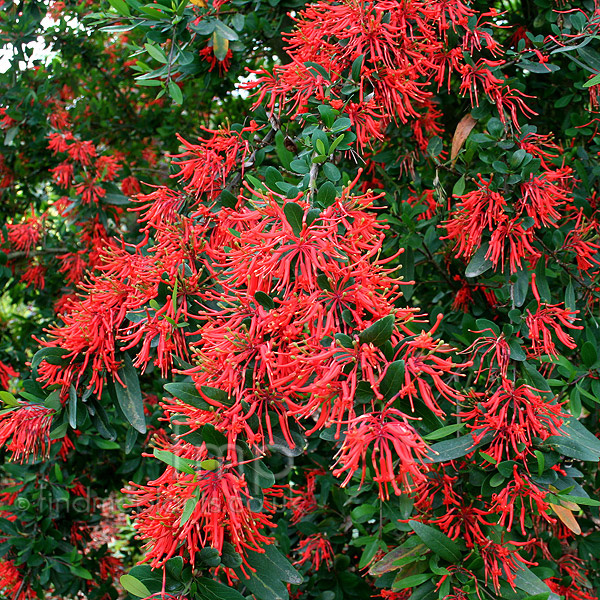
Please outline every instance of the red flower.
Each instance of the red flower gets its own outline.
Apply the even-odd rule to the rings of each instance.
[[[370,461],[374,471],[373,480],[377,482],[379,489],[379,495],[382,500],[389,500],[389,485],[396,495],[401,495],[411,489],[426,477],[427,466],[420,461],[427,455],[427,446],[407,420],[406,415],[395,409],[390,408],[378,413],[370,413],[362,415],[351,420],[344,440],[336,458],[333,474],[338,477],[346,473],[342,488],[348,484],[357,470],[362,469],[361,486],[365,479],[367,463],[367,451],[371,453]]]
[[[500,579],[507,581],[514,590],[517,572],[521,569],[521,565],[535,565],[536,563],[527,560],[519,555],[517,547],[527,547],[531,542],[518,542],[512,541],[504,543],[497,543],[490,540],[479,550],[484,563],[486,585],[490,578],[495,591],[499,594],[500,588]]]
[[[519,465],[514,464],[512,478],[501,491],[492,497],[492,509],[501,514],[498,523],[510,532],[513,526],[515,508],[518,507],[519,515],[520,532],[526,536],[525,521],[525,515],[533,516],[537,515],[552,523],[556,520],[546,514],[550,507],[546,499],[547,492],[539,488],[528,475],[520,472]]]
[[[315,495],[316,487],[316,480],[317,476],[326,474],[323,469],[315,469],[306,472],[305,476],[306,482],[306,486],[291,487],[290,492],[293,497],[290,497],[287,502],[287,507],[292,510],[292,516],[290,520],[291,524],[296,524],[303,518],[319,508]]]
[[[57,166],[50,170],[52,172],[54,181],[60,186],[64,188],[69,188],[73,179],[73,173],[74,167],[70,162],[66,161]]]
[[[299,542],[298,551],[301,555],[300,559],[294,562],[294,565],[300,566],[306,563],[310,563],[312,570],[317,571],[323,563],[329,571],[333,563],[334,553],[330,542],[320,533],[310,535]]]
[[[133,497],[130,506],[138,508],[135,525],[142,539],[146,540],[147,558],[153,567],[159,566],[176,554],[185,554],[193,566],[196,552],[203,547],[212,547],[222,552],[224,542],[230,542],[236,551],[244,556],[246,550],[261,551],[261,545],[272,543],[273,539],[265,535],[264,528],[275,527],[269,516],[270,506],[266,501],[263,512],[254,512],[249,507],[250,497],[246,482],[230,465],[219,464],[213,471],[200,466],[194,474],[181,473],[171,466],[157,479],[145,485],[133,485],[133,489],[124,490]],[[203,462],[208,456],[204,446],[198,448],[181,442],[176,446],[169,446],[169,451],[184,458]],[[188,517],[183,514],[188,502],[194,505]],[[265,497],[270,495],[265,489]]]
[[[460,415],[472,431],[475,445],[489,436],[493,437],[484,451],[497,462],[522,457],[532,453],[533,439],[538,438],[544,440],[553,435],[559,435],[563,420],[566,416],[559,404],[554,403],[539,391],[525,384],[517,386],[510,380],[503,379],[501,384],[487,400],[479,400],[471,410],[463,411]]]
[[[479,365],[475,380],[477,380],[484,370],[488,371],[486,383],[488,383],[493,373],[498,373],[502,379],[506,378],[509,364],[511,350],[503,334],[496,335],[492,329],[486,329],[482,330],[474,330],[472,333],[487,335],[479,335],[476,341],[462,353],[472,353],[471,357],[473,361],[480,353],[479,360]],[[489,365],[485,368],[485,359],[489,356]]]
[[[9,223],[6,225],[8,232],[8,240],[12,250],[23,251],[27,256],[38,243],[41,236],[42,222],[40,218],[34,214],[32,209],[32,215],[26,218],[22,223]]]
[[[19,373],[14,369],[10,365],[0,361],[0,386],[5,389],[8,389],[9,380],[12,378],[18,377]]]
[[[38,456],[44,456],[48,453],[50,445],[49,434],[54,411],[42,405],[21,401],[17,406],[8,408],[0,411],[0,446],[5,446],[8,451],[12,453],[12,459],[23,463],[30,455]]]
[[[577,330],[582,330],[583,326],[572,324],[576,319],[577,311],[560,308],[560,304],[539,306],[535,313],[528,310],[525,319],[525,323],[529,330],[529,336],[531,340],[531,356],[538,358],[545,354],[554,357],[558,356],[556,346],[552,338],[552,331],[564,346],[570,349],[575,349],[577,345],[572,337],[565,332],[563,328]],[[535,282],[531,286],[534,288]]]

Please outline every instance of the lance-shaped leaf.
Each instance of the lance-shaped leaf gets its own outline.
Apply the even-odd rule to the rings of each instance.
[[[389,315],[377,321],[359,334],[359,340],[361,344],[370,343],[378,347],[379,347],[389,340],[393,332],[393,330],[395,319],[394,315]]]
[[[304,214],[304,211],[301,206],[296,203],[292,202],[287,202],[284,207],[284,213],[287,221],[292,228],[294,235],[298,236],[302,230],[302,222]]]
[[[450,562],[456,563],[460,562],[462,555],[459,544],[437,529],[414,520],[410,520],[409,525],[425,545],[442,558]]]
[[[146,433],[146,424],[144,412],[144,406],[137,373],[128,354],[123,354],[123,365],[118,372],[118,379],[115,380],[115,390],[119,405],[129,423],[140,433]]]

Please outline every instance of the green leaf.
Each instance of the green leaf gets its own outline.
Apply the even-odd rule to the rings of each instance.
[[[569,310],[576,310],[576,302],[573,284],[570,280],[565,291],[565,301],[564,299],[565,308]]]
[[[380,319],[359,334],[359,342],[362,344],[370,343],[378,347],[379,347],[389,340],[393,332],[395,320],[395,315],[389,315]]]
[[[14,395],[6,391],[0,391],[0,399],[4,404],[5,406],[10,407],[18,406],[20,404],[17,400]],[[58,403],[58,410],[60,407],[60,400]],[[43,405],[47,406],[46,401]]]
[[[122,0],[108,0],[111,6],[115,9],[118,14],[125,16],[130,16],[130,10],[127,4]]]
[[[481,246],[475,253],[471,259],[465,270],[465,276],[470,277],[477,277],[490,269],[494,263],[485,257],[488,251],[488,244],[486,243]]]
[[[329,180],[320,186],[318,190],[316,199],[319,205],[325,208],[333,204],[336,198],[336,190],[334,185]]]
[[[600,84],[600,74],[597,74],[589,80],[583,84],[583,87],[586,88],[592,87],[592,86]]]
[[[118,376],[114,383],[117,397],[119,405],[129,423],[140,433],[146,433],[146,424],[144,412],[144,406],[137,373],[128,354],[123,354],[123,365],[117,374]]]
[[[31,361],[31,367],[33,378],[37,378],[37,369],[43,360],[53,365],[63,366],[66,360],[61,357],[68,352],[61,348],[53,347],[46,347],[36,352]]]
[[[188,499],[185,504],[181,516],[180,522],[180,526],[184,525],[188,521],[192,514],[198,502],[198,498],[194,496],[194,497]]]
[[[359,564],[359,569],[364,569],[372,560],[380,547],[380,541],[376,536],[372,541],[367,544],[360,559]]]
[[[265,553],[253,552],[248,552],[246,559],[255,572],[251,572],[249,576],[240,569],[236,569],[236,573],[244,585],[260,600],[288,600],[289,596],[287,589],[283,582],[299,585],[304,579],[282,553],[272,545],[264,547]]]
[[[399,392],[405,381],[405,360],[398,360],[389,364],[382,380],[379,385],[380,391],[386,399],[390,398]]]
[[[357,57],[353,62],[351,68],[351,76],[353,80],[359,83],[361,79],[361,74],[365,56],[364,54]]]
[[[301,206],[293,202],[287,202],[284,206],[284,213],[287,221],[292,228],[293,232],[295,236],[299,236],[302,230],[302,223],[304,215],[304,211]]]
[[[583,461],[598,462],[600,459],[600,440],[591,433],[576,419],[572,417],[565,420],[561,428],[564,433],[559,436],[552,436],[547,439],[545,443],[555,448],[561,454],[568,457]]]
[[[176,104],[181,105],[183,102],[183,95],[181,90],[177,83],[171,80],[168,83],[168,90],[170,96]]]
[[[271,487],[275,484],[275,476],[264,464],[261,460],[256,459],[247,461],[245,464],[239,466],[239,471],[244,474],[248,485],[258,492],[258,489],[265,489]]]
[[[305,160],[299,159],[295,159],[290,162],[291,171],[292,169],[295,173],[302,174],[307,174],[310,170],[308,165]]]
[[[278,157],[282,164],[285,169],[290,170],[291,168],[291,163],[293,159],[294,155],[285,145],[285,136],[281,130],[278,130],[275,135],[276,151]]]
[[[443,143],[440,137],[435,136],[430,139],[427,146],[427,152],[430,156],[435,157],[439,156],[443,149]]]
[[[339,170],[336,166],[331,163],[327,162],[327,163],[323,164],[322,170],[326,177],[331,181],[335,183],[341,178],[341,174]],[[308,173],[308,168],[307,171]]]
[[[69,565],[69,570],[76,576],[85,579],[90,580],[94,578],[90,572],[83,567],[75,565]]]
[[[125,574],[120,577],[120,582],[123,587],[126,591],[139,598],[145,598],[151,595],[151,593],[145,585],[140,581],[131,575]]]
[[[207,459],[200,462],[200,467],[205,470],[209,471],[213,471],[216,470],[219,466],[219,461],[215,459]]]
[[[532,386],[536,389],[543,392],[547,392],[551,393],[551,389],[547,381],[531,363],[524,361],[522,364],[527,378]]]
[[[168,61],[167,57],[162,49],[156,45],[150,43],[146,43],[144,47],[150,56],[161,63],[166,64]]]
[[[237,203],[237,197],[225,188],[221,193],[220,200],[223,207],[234,209]]]
[[[484,443],[483,439],[479,444],[475,444],[472,434],[471,434],[447,440],[431,445],[429,449],[428,462],[438,463],[457,459],[462,457],[482,445]]]
[[[535,271],[536,277],[535,283],[541,299],[544,302],[548,303],[551,301],[552,297],[549,285],[547,280],[546,273],[546,267],[544,263],[546,261],[538,261]]]
[[[521,307],[525,301],[529,285],[529,281],[530,275],[528,271],[520,270],[516,272],[516,281],[513,285],[512,292],[514,303],[516,307]]]
[[[154,449],[153,454],[157,459],[174,468],[186,474],[193,474],[197,472],[192,467],[193,461],[177,456],[171,452],[157,449]]]
[[[193,382],[175,382],[166,384],[164,386],[165,391],[187,404],[203,410],[210,410],[210,405],[201,396]]]
[[[560,499],[575,503],[579,505],[600,507],[600,501],[593,499],[593,498],[577,496],[569,494],[564,494],[560,493],[562,494],[557,494]]]
[[[70,385],[69,390],[68,413],[69,424],[72,429],[77,429],[77,393],[75,387],[72,385]]]
[[[214,26],[215,24],[215,32],[217,32],[224,38],[229,41],[238,41],[239,37],[237,33],[232,29],[219,20],[216,20]]]
[[[426,545],[434,552],[446,561],[454,563],[460,563],[462,556],[458,543],[452,540],[442,532],[432,527],[410,519],[409,525],[420,539]]]
[[[330,105],[319,105],[318,110],[324,125],[328,128],[332,125],[335,120],[337,113]]]
[[[313,76],[317,77],[322,76],[325,80],[329,81],[330,77],[329,74],[323,66],[317,63],[308,61],[303,64],[309,71]]]
[[[331,128],[331,133],[340,133],[347,130],[351,127],[352,123],[350,119],[346,117],[340,117],[334,122]]]
[[[526,354],[521,345],[518,338],[512,338],[508,339],[508,343],[510,350],[510,359],[517,361],[522,362],[526,360]]]
[[[588,341],[586,341],[581,348],[580,352],[582,361],[586,367],[590,368],[594,366],[598,359],[597,351],[595,345]]]
[[[222,35],[221,31],[217,27],[212,35],[213,52],[215,57],[218,61],[224,61],[226,57],[229,50],[229,39]]]
[[[454,196],[462,196],[464,192],[466,185],[466,181],[464,175],[457,180],[453,187],[452,194]]]
[[[197,593],[197,597],[206,600],[244,600],[244,597],[235,589],[221,583],[205,577],[196,579]]]
[[[441,439],[459,431],[464,428],[465,424],[463,423],[458,423],[446,426],[445,426],[424,436],[423,439],[429,441]]]
[[[254,296],[256,301],[264,308],[267,310],[272,310],[275,306],[272,298],[267,294],[261,291],[257,291]]]
[[[411,547],[401,546],[395,548],[388,553],[380,560],[370,567],[369,572],[373,576],[378,577],[386,573],[402,568],[402,564],[399,564],[401,559],[405,559],[410,556],[416,555],[421,556],[425,547],[423,544],[419,544]]]
[[[162,5],[145,5],[140,7],[139,10],[145,14],[156,19],[161,20],[167,20],[170,18],[167,12],[164,12],[168,9]],[[157,10],[156,6],[160,6],[161,10]]]
[[[422,573],[399,578],[394,581],[393,586],[392,584],[393,589],[407,589],[415,587],[420,585],[428,581],[433,575],[430,573]]]
[[[538,577],[526,567],[522,565],[519,565],[520,568],[516,571],[514,582],[517,587],[529,594],[541,594],[546,593],[551,594],[548,600],[559,600],[559,597],[551,592],[550,588]]]
[[[327,276],[322,273],[317,276],[317,283],[320,288],[321,289],[325,291],[330,291],[331,293],[332,289]]]

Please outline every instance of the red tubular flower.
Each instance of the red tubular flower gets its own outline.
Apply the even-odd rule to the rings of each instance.
[[[160,566],[175,554],[185,554],[193,566],[196,552],[203,547],[213,547],[221,552],[226,541],[232,544],[235,550],[244,556],[246,550],[261,551],[262,545],[272,543],[273,538],[264,535],[265,528],[275,526],[269,516],[270,506],[266,501],[264,512],[253,512],[248,505],[250,498],[246,482],[229,465],[220,465],[213,470],[200,469],[194,474],[181,473],[171,466],[157,479],[145,485],[133,485],[132,489],[123,490],[132,497],[130,506],[140,509],[136,517],[135,526],[141,538],[146,541],[147,559],[154,568]],[[201,461],[208,459],[204,446],[198,448],[180,444],[169,449],[176,455]],[[193,503],[193,508],[187,520],[182,515],[187,502]],[[265,489],[267,498],[270,493]]]
[[[28,267],[21,275],[20,280],[25,283],[27,287],[31,285],[32,286],[38,289],[43,290],[45,285],[45,280],[46,268],[42,265],[35,263],[31,263]]]
[[[8,240],[12,250],[25,252],[27,256],[38,243],[41,237],[42,223],[41,218],[35,215],[32,210],[31,216],[26,218],[22,223],[9,223],[6,225],[8,232]]]
[[[291,497],[287,500],[287,507],[292,510],[292,516],[290,520],[291,524],[296,524],[305,517],[319,508],[315,495],[316,487],[316,477],[320,475],[324,475],[325,471],[321,469],[314,469],[305,473],[306,486],[294,487],[290,488]]]
[[[71,162],[66,161],[51,169],[51,170],[54,181],[60,186],[64,188],[70,188],[73,178],[73,174],[74,168]]]
[[[336,457],[333,474],[338,477],[346,473],[346,477],[341,485],[345,487],[350,481],[356,471],[362,468],[361,486],[365,479],[367,462],[367,451],[371,451],[371,462],[375,474],[373,479],[379,485],[379,495],[382,500],[389,500],[389,485],[396,495],[400,495],[412,489],[425,478],[427,467],[420,462],[427,454],[427,446],[409,423],[405,415],[396,409],[389,408],[379,413],[368,413],[355,418],[349,424],[347,432],[341,447]]]
[[[17,598],[21,593],[25,597],[29,598],[34,597],[34,593],[29,585],[23,586],[23,576],[12,560],[4,560],[0,560],[0,592],[6,595],[7,598]]]
[[[9,380],[12,378],[18,377],[19,373],[10,365],[0,361],[0,386],[5,389],[8,389]]]
[[[488,251],[485,257],[491,261],[494,266],[502,264],[502,271],[504,270],[506,246],[508,242],[508,249],[509,267],[511,274],[523,268],[523,260],[533,261],[540,257],[541,253],[532,246],[534,229],[525,229],[520,218],[510,219],[504,215],[499,220],[491,234]]]
[[[600,266],[600,246],[598,233],[599,229],[599,223],[594,219],[585,224],[586,218],[581,210],[577,214],[573,228],[567,235],[563,244],[562,250],[572,253],[577,264],[578,269],[580,273],[585,273],[593,271],[597,273]]]
[[[193,144],[178,136],[186,150],[182,153],[172,157],[178,160],[173,163],[181,170],[174,176],[185,182],[185,190],[198,198],[205,193],[208,200],[213,199],[223,188],[228,175],[239,165],[243,165],[249,147],[248,142],[241,137],[244,132],[253,132],[258,129],[254,122],[250,126],[245,128],[239,133],[224,129],[217,130],[203,129],[210,136],[206,139],[199,139],[200,144]]]
[[[526,512],[529,516],[538,516],[553,524],[555,520],[546,513],[550,507],[546,499],[547,492],[541,489],[525,474],[520,472],[519,465],[514,464],[512,480],[497,494],[493,494],[491,510],[499,512],[501,516],[498,523],[510,532],[512,530],[516,506],[519,511],[520,532],[526,536],[525,521]]]
[[[322,564],[329,570],[333,564],[334,553],[330,542],[320,533],[310,535],[299,542],[298,551],[301,555],[300,559],[294,562],[294,565],[299,566],[309,562],[313,571],[318,571]]]
[[[212,46],[207,46],[199,51],[199,56],[205,61],[209,63],[209,72],[213,71],[215,67],[218,67],[219,75],[221,76],[229,70],[233,56],[231,49],[228,50],[223,60],[218,60],[214,54],[214,50]]]
[[[531,356],[538,358],[542,355],[546,354],[553,357],[557,357],[558,353],[552,337],[552,331],[563,345],[570,349],[575,349],[577,345],[572,337],[562,329],[582,330],[584,326],[574,325],[575,316],[579,311],[562,308],[558,305],[545,305],[543,309],[540,305],[533,315],[528,309],[525,323],[529,330],[529,336],[531,340]]]
[[[496,592],[499,593],[500,589],[500,579],[507,581],[514,590],[516,576],[522,565],[535,565],[536,563],[527,560],[519,555],[517,547],[527,547],[531,542],[518,542],[512,541],[504,543],[497,543],[490,540],[480,548],[480,553],[484,563],[486,585],[490,578]]]
[[[121,190],[125,196],[132,197],[140,193],[141,189],[139,180],[133,176],[128,176],[121,181]]]
[[[72,159],[81,163],[82,165],[87,166],[91,165],[91,160],[97,156],[97,150],[93,143],[89,141],[76,140],[71,136],[72,143],[68,144],[66,151],[71,158]]]
[[[501,194],[490,189],[492,179],[486,180],[480,175],[477,189],[457,197],[459,201],[456,210],[451,213],[451,219],[445,223],[448,234],[441,239],[450,239],[455,241],[456,258],[463,257],[468,260],[481,245],[483,233],[486,229],[490,231],[494,230],[504,214],[506,204],[506,200]]]
[[[402,343],[395,357],[402,357],[405,362],[405,375],[404,384],[397,396],[403,398],[408,398],[414,411],[413,403],[415,398],[420,398],[434,414],[441,416],[445,413],[440,407],[434,393],[434,388],[444,398],[452,402],[460,401],[463,397],[461,393],[456,391],[443,380],[443,375],[453,374],[459,376],[460,374],[456,369],[471,365],[468,363],[454,363],[452,357],[445,357],[441,355],[453,353],[456,349],[433,337],[442,320],[441,313],[437,318],[435,325],[427,332],[423,331],[413,339]],[[434,382],[432,386],[428,380]]]
[[[454,540],[460,538],[466,542],[468,548],[485,543],[489,536],[480,528],[483,526],[490,526],[494,525],[484,518],[492,514],[490,510],[475,507],[473,502],[469,502],[462,497],[458,502],[454,497],[452,501],[446,504],[446,513],[439,517],[429,522],[436,525],[449,537]]]
[[[566,416],[560,405],[554,404],[538,391],[525,384],[516,387],[510,380],[503,379],[502,383],[488,399],[479,402],[471,409],[459,414],[473,433],[475,445],[491,434],[492,438],[485,450],[497,463],[511,458],[521,458],[532,453],[533,438],[546,439],[552,435],[559,435],[563,420]]]
[[[549,226],[556,227],[561,214],[558,209],[569,200],[572,177],[572,170],[568,166],[554,171],[549,170],[538,176],[532,175],[529,180],[521,184],[521,190],[522,198],[518,206],[519,210],[524,212],[533,219],[535,227]]]
[[[97,158],[94,164],[96,175],[96,179],[99,181],[113,181],[122,167],[119,163],[120,162],[119,158],[114,156],[105,155]]]
[[[492,329],[475,330],[473,333],[487,335],[479,335],[477,340],[470,346],[462,352],[466,354],[471,353],[472,362],[479,353],[479,365],[476,377],[476,381],[484,370],[488,371],[486,382],[488,384],[492,374],[496,372],[500,375],[502,379],[506,378],[508,368],[510,361],[510,348],[503,334],[496,335]],[[489,354],[489,366],[485,367],[485,359]]]
[[[35,457],[46,456],[49,450],[50,444],[49,434],[52,422],[54,411],[44,406],[22,401],[18,406],[5,409],[0,412],[0,446],[5,446],[8,451],[12,453],[12,459],[23,463],[32,453]]]

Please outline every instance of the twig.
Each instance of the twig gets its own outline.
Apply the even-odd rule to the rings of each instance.
[[[12,252],[7,254],[7,260],[16,260],[20,258],[27,258],[31,256],[37,256],[47,254],[60,254],[67,253],[69,249],[63,248],[46,248],[41,250],[25,251],[18,251]]]

